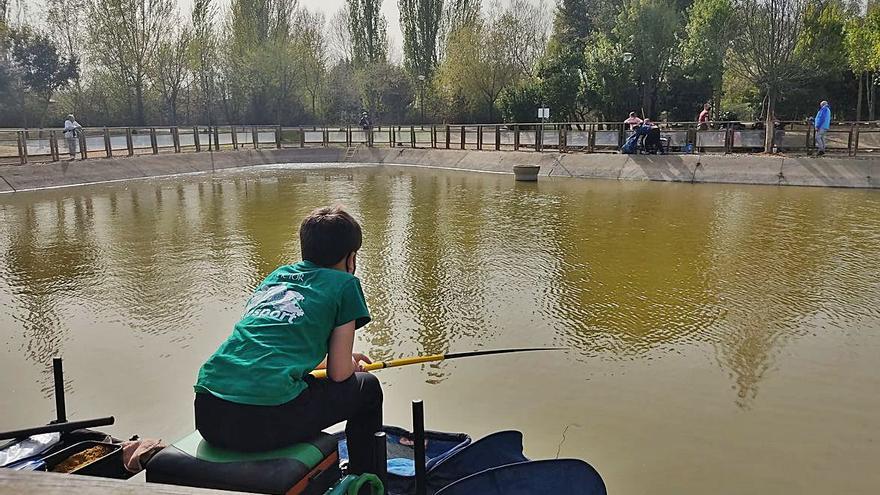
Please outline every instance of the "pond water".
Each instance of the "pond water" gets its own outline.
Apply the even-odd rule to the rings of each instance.
[[[880,195],[873,191],[542,179],[538,184],[515,184],[511,176],[392,167],[319,169],[276,167],[219,174],[0,195],[0,430],[35,425],[53,418],[51,356],[64,356],[70,418],[116,415],[115,434],[176,439],[192,429],[192,385],[199,365],[229,333],[254,285],[278,265],[300,259],[297,230],[300,219],[315,206],[341,202],[361,220],[366,235],[358,266],[374,321],[359,333],[358,347],[377,358],[519,346],[568,346],[570,351],[475,358],[377,372],[385,387],[387,423],[410,426],[409,401],[424,398],[428,428],[482,435],[498,429],[522,429],[530,458],[580,457],[595,465],[613,493],[872,493],[880,483],[880,372]]]

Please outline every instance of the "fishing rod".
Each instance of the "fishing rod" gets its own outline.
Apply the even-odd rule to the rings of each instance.
[[[372,371],[380,369],[391,368],[421,363],[442,361],[459,358],[472,357],[489,355],[541,351],[557,351],[568,350],[568,347],[543,347],[539,348],[525,348],[501,349],[440,354],[408,357],[370,363],[363,366],[363,371]],[[319,369],[311,371],[311,375],[317,378],[327,378],[327,369]]]

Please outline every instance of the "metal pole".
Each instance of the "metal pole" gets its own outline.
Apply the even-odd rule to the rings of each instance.
[[[56,407],[56,423],[62,423],[67,422],[65,398],[64,396],[65,388],[63,376],[63,367],[62,358],[56,356],[53,360],[53,368],[54,388]]]
[[[426,480],[425,439],[424,414],[424,409],[422,400],[412,400],[414,454],[415,476],[415,495],[426,495],[427,491]]]
[[[381,431],[374,433],[374,453],[373,458],[374,462],[373,467],[374,472],[379,478],[382,483],[383,487],[387,487],[387,455],[386,432]]]

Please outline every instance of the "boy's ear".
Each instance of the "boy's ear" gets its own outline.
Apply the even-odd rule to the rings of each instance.
[[[353,251],[347,255],[346,260],[346,271],[354,276],[356,269],[356,259],[357,251]]]

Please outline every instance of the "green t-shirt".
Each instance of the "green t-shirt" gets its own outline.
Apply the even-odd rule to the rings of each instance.
[[[302,378],[319,364],[327,354],[330,335],[334,328],[352,321],[360,328],[371,320],[359,281],[355,276],[342,271],[321,267],[309,261],[303,261],[278,268],[262,282],[248,302],[243,315],[228,338],[201,368],[194,388],[196,392],[209,393],[232,402],[255,405],[279,405],[295,399],[307,386]]]

